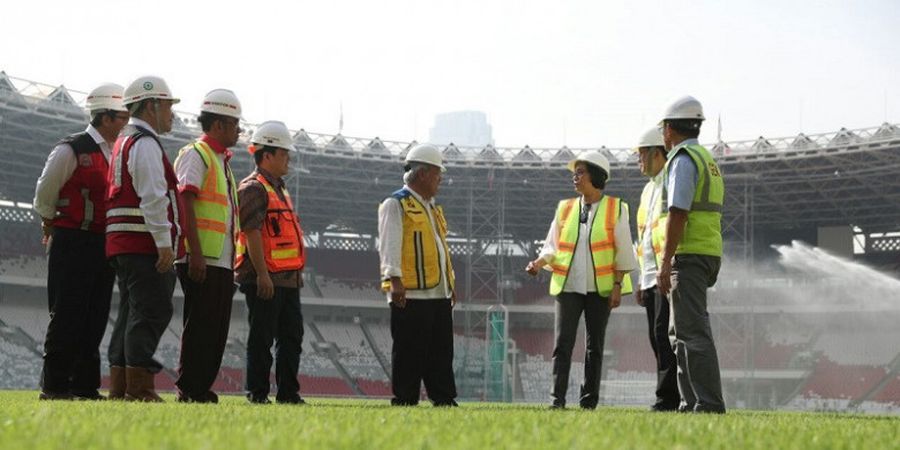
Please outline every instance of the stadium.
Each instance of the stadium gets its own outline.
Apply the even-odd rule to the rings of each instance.
[[[729,408],[900,413],[900,245],[900,125],[886,123],[868,128],[734,142],[709,142],[725,175],[727,194],[723,222],[726,256],[717,286],[711,292],[710,309]],[[455,310],[455,371],[462,401],[546,403],[550,387],[553,338],[553,302],[547,291],[546,274],[532,280],[522,269],[539,249],[557,200],[572,196],[564,163],[587,148],[467,148],[450,145],[442,149],[449,168],[438,198],[447,213],[460,303]],[[309,253],[302,294],[305,334],[301,364],[301,394],[313,397],[386,398],[390,396],[390,350],[389,311],[378,289],[376,205],[401,184],[401,157],[414,143],[296,131],[294,142],[300,151],[286,180],[301,218]],[[37,389],[46,324],[46,256],[40,242],[39,221],[31,208],[35,182],[55,141],[85,128],[84,93],[0,74],[0,225],[0,389]],[[628,296],[610,318],[604,355],[601,405],[642,406],[652,404],[656,374],[643,310]],[[235,295],[228,347],[215,391],[241,394],[247,326],[242,294]],[[607,190],[636,208],[644,181],[632,149],[600,147],[612,163],[612,179]],[[176,290],[176,312],[155,355],[166,367],[155,383],[164,390],[172,389],[180,339],[179,295]],[[174,130],[162,140],[170,156],[200,133],[195,115],[179,111]],[[584,348],[582,330],[575,351],[569,396],[577,394]],[[252,171],[252,157],[239,149],[231,163],[237,177]],[[244,140],[255,127],[246,122]]]

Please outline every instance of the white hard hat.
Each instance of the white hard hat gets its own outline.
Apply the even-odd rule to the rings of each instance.
[[[642,136],[638,144],[634,149],[634,151],[638,152],[641,148],[654,147],[664,147],[664,141],[662,133],[658,126],[654,126],[645,132]]]
[[[277,121],[266,121],[259,125],[249,141],[253,144],[256,144],[264,146],[268,146],[285,149],[291,151],[297,151],[293,144],[291,134],[287,127],[283,122]]]
[[[167,84],[162,78],[155,76],[142,76],[133,81],[124,91],[124,104],[129,105],[147,99],[157,99],[172,100],[173,104],[179,103],[180,99],[172,97],[172,93]]]
[[[610,168],[610,164],[608,160],[601,152],[592,150],[583,153],[579,156],[569,162],[567,166],[570,171],[574,173],[576,163],[580,161],[593,165],[600,168],[606,172],[608,181],[611,177]]]
[[[435,166],[440,168],[442,172],[447,171],[443,164],[442,154],[439,149],[432,145],[428,144],[421,144],[410,149],[405,158],[405,162],[419,162]]]
[[[93,90],[87,95],[85,107],[89,112],[101,110],[106,110],[119,111],[123,112],[127,111],[123,103],[123,87],[113,83],[104,83]]]
[[[206,94],[200,107],[200,111],[241,119],[241,106],[240,102],[236,96],[232,91],[225,89],[215,89]]]
[[[701,104],[698,100],[691,96],[685,96],[675,101],[667,108],[661,121],[659,122],[672,119],[692,119],[701,121],[705,120]]]

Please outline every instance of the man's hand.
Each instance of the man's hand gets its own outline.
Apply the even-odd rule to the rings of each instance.
[[[157,247],[158,254],[158,258],[155,266],[156,270],[160,273],[164,273],[171,270],[174,262],[175,257],[173,249],[169,247]]]
[[[672,268],[671,261],[664,259],[661,265],[657,274],[657,286],[661,295],[664,296],[668,296],[671,289],[671,282]]]
[[[401,279],[398,277],[392,277],[390,281],[391,283],[390,291],[391,297],[391,302],[399,308],[405,308],[407,301],[405,296],[406,292],[405,288],[402,283]],[[455,302],[451,298],[451,303]],[[455,296],[455,292],[453,295]]]
[[[274,294],[274,286],[268,271],[257,274],[257,296],[262,299],[267,300],[273,298]]]
[[[53,232],[52,220],[44,218],[42,218],[41,226],[42,232],[42,245],[46,246],[49,242]]]
[[[456,297],[457,299],[456,295],[455,288],[451,293],[451,308],[455,307],[455,306],[457,302]]]
[[[621,300],[621,292],[622,286],[619,284],[615,284],[610,294],[609,301],[609,305],[610,309],[614,309],[620,306]]]
[[[640,283],[635,286],[634,294],[636,303],[640,306],[645,306],[642,294]]]
[[[528,263],[525,269],[527,273],[533,276],[537,275],[539,271],[546,263],[542,258],[538,258]]]
[[[204,283],[206,272],[206,263],[205,258],[201,255],[197,255],[192,253],[188,255],[189,269],[189,278],[196,283]]]

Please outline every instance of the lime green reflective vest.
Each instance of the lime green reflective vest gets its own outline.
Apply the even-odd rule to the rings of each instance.
[[[637,237],[638,245],[636,245],[638,260],[642,272],[644,268],[643,249],[644,251],[643,238],[647,226],[651,226],[651,242],[657,266],[658,268],[662,264],[662,260],[665,244],[665,239],[666,219],[662,216],[663,202],[657,198],[654,207],[651,211],[648,207],[657,186],[652,179],[645,186],[642,193],[640,203],[637,212],[637,229],[638,233]]]
[[[621,211],[628,215],[628,208],[626,203],[617,198],[604,195],[596,205],[596,210],[590,228],[590,251],[593,264],[596,290],[600,296],[608,297],[612,290],[615,279],[615,255],[616,255],[614,230]],[[566,282],[581,229],[579,220],[580,208],[579,197],[560,201],[556,213],[556,219],[560,232],[557,251],[550,265],[552,272],[550,287],[550,294],[555,296],[562,292]],[[625,275],[622,284],[622,294],[632,293],[631,278]]]
[[[676,254],[693,254],[717,256],[722,257],[722,244],[721,221],[724,198],[724,184],[719,167],[709,152],[703,146],[695,144],[677,147],[668,153],[663,184],[663,192],[662,196],[663,210],[661,214],[661,219],[665,219],[668,214],[668,180],[670,164],[676,155],[680,153],[685,153],[691,158],[698,170],[697,184],[685,227],[683,237],[676,250]]]
[[[225,170],[219,165],[214,151],[204,141],[197,141],[182,148],[175,162],[176,169],[182,158],[187,152],[196,151],[201,157],[207,169],[201,186],[194,204],[194,211],[202,253],[204,257],[215,258],[220,258],[224,249],[228,219],[232,220],[234,225],[232,236],[228,237],[235,243],[239,226],[239,222],[235,180],[229,166],[225,164]],[[232,201],[232,217],[228,218],[228,198],[230,194]],[[229,193],[229,183],[232,188]],[[185,245],[189,253],[189,246]]]

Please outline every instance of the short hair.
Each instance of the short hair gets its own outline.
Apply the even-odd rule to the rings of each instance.
[[[214,113],[204,111],[200,113],[197,120],[201,124],[201,128],[204,133],[209,131],[215,122],[225,120],[226,116]]]
[[[152,98],[141,100],[127,105],[127,109],[132,117],[139,116],[147,109],[147,105],[151,102],[155,102],[159,100]]]
[[[262,146],[257,148],[253,154],[254,160],[257,166],[261,164],[264,156],[267,153],[275,154],[277,150],[277,147],[271,146]]]
[[[113,110],[103,109],[91,111],[91,119],[90,124],[95,128],[101,127],[103,117],[108,117],[114,120],[117,116],[117,112]]]
[[[665,121],[669,126],[679,134],[688,138],[698,138],[702,121],[695,119],[671,119]]]
[[[408,162],[404,167],[404,172],[403,179],[404,183],[408,185],[419,177],[420,173],[429,166],[428,164],[419,162]]]
[[[597,189],[604,189],[608,176],[607,172],[601,168],[593,164],[585,162],[585,166],[587,170],[590,175],[592,185]]]

